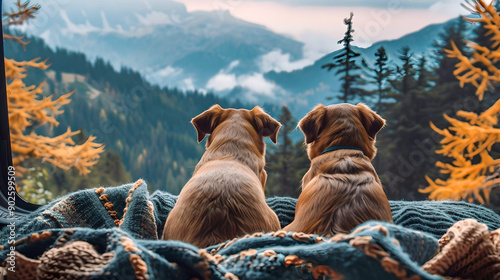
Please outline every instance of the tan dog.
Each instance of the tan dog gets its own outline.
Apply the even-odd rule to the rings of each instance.
[[[308,156],[311,161],[310,168],[303,178],[302,184],[303,188],[296,206],[294,221],[283,229],[285,230],[330,236],[339,233],[348,233],[356,226],[368,220],[379,220],[392,222],[391,209],[376,172],[371,163],[376,154],[375,141],[376,134],[385,125],[385,121],[363,104],[352,105],[348,104],[339,104],[327,106],[319,105],[304,117],[299,123],[299,127],[304,134],[308,148]]]
[[[169,214],[165,225],[162,240],[171,239],[184,241],[200,247],[205,247],[247,234],[258,232],[276,231],[281,228],[277,215],[266,205],[264,189],[268,173],[264,170],[265,162],[265,144],[262,137],[270,137],[275,144],[281,124],[257,107],[250,110],[222,109],[219,105],[215,105],[193,119],[192,123],[197,130],[198,142],[202,141],[206,134],[211,134],[206,143],[207,150],[196,167],[192,177],[182,189],[175,206]]]

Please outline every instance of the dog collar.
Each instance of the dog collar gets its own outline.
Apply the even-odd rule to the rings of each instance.
[[[358,150],[362,152],[364,152],[359,148],[351,146],[331,146],[323,151],[320,155],[324,154],[328,152],[334,151],[342,149],[347,149]]]

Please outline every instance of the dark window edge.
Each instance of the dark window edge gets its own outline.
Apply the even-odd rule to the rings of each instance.
[[[8,169],[12,167],[12,158],[9,123],[7,98],[5,69],[4,56],[4,51],[3,28],[0,28],[0,36],[2,39],[0,50],[1,59],[0,60],[0,78],[2,82],[0,85],[0,191],[0,227],[26,216],[41,206],[34,204],[28,202],[21,197],[17,191],[13,192],[11,191],[9,196],[8,182],[10,178]],[[13,213],[9,209],[9,200],[14,209]],[[0,0],[0,14],[3,14],[2,9],[2,0]]]

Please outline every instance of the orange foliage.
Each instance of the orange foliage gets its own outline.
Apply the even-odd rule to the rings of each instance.
[[[80,131],[71,131],[69,127],[66,132],[58,136],[50,137],[38,135],[34,131],[25,135],[26,130],[45,125],[56,126],[60,123],[55,119],[56,115],[63,113],[61,107],[70,102],[69,98],[73,92],[61,96],[54,100],[52,95],[44,97],[42,89],[43,83],[37,86],[26,86],[22,79],[27,77],[26,70],[30,67],[42,69],[49,68],[45,60],[40,62],[38,58],[28,61],[17,61],[5,58],[8,109],[13,157],[13,163],[16,167],[17,174],[21,175],[25,170],[21,165],[27,158],[37,158],[63,169],[76,168],[82,175],[90,172],[89,167],[97,163],[99,156],[104,150],[103,144],[94,143],[95,137],[90,137],[82,145],[75,145],[72,137],[80,133]],[[10,17],[5,21],[9,24],[20,24],[25,20],[33,17],[38,7],[29,7],[27,3],[22,4],[18,1],[17,5],[19,11],[5,14]],[[23,38],[6,35],[4,39],[19,41]]]
[[[455,200],[467,199],[470,203],[475,200],[481,203],[488,203],[492,189],[500,186],[500,159],[493,159],[489,154],[493,145],[500,142],[500,130],[497,126],[500,113],[500,100],[497,100],[494,105],[479,115],[471,112],[459,111],[456,116],[466,120],[463,121],[444,115],[445,119],[451,124],[449,128],[441,130],[431,123],[431,128],[445,138],[441,140],[442,148],[435,152],[454,159],[450,165],[439,161],[435,164],[441,169],[441,173],[450,175],[446,181],[439,179],[433,180],[426,176],[429,186],[418,191],[429,194],[429,198],[436,200],[450,199]],[[452,41],[452,50],[446,50],[448,56],[459,60],[454,74],[460,82],[460,85],[471,84],[477,88],[476,94],[481,102],[486,90],[493,87],[492,82],[500,82],[500,70],[495,65],[500,59],[500,17],[493,4],[487,4],[482,0],[475,0],[470,6],[466,7],[471,11],[480,15],[478,19],[467,18],[468,21],[484,23],[483,27],[488,29],[487,35],[491,35],[494,51],[468,41],[469,46],[473,51],[471,58],[464,56]],[[479,163],[473,163],[474,158],[479,158]]]
[[[449,57],[456,58],[461,61],[457,64],[454,74],[460,82],[460,86],[469,83],[476,87],[479,100],[483,100],[484,92],[489,88],[493,88],[492,82],[500,82],[500,70],[493,64],[500,60],[500,49],[497,48],[500,44],[500,16],[493,5],[493,0],[490,4],[486,4],[483,0],[474,0],[473,4],[465,7],[472,12],[480,15],[480,18],[466,18],[466,20],[475,23],[479,22],[484,24],[483,27],[488,30],[485,36],[491,36],[490,39],[493,43],[492,45],[493,49],[481,46],[473,42],[467,41],[468,46],[474,51],[471,58],[464,56],[452,41],[452,50],[445,50]]]

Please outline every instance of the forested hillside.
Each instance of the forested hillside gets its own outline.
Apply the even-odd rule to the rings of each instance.
[[[387,126],[377,136],[378,155],[373,162],[390,199],[423,199],[428,196],[417,191],[428,185],[424,175],[434,178],[445,178],[448,174],[441,174],[435,164],[439,161],[450,164],[451,160],[435,153],[441,146],[443,137],[431,129],[430,122],[442,129],[450,125],[442,115],[454,116],[460,110],[478,113],[484,111],[499,99],[500,95],[498,88],[491,91],[483,101],[479,102],[475,94],[475,87],[465,84],[462,88],[454,73],[458,60],[448,57],[445,49],[451,49],[454,41],[461,53],[468,54],[469,50],[465,45],[466,40],[484,44],[489,41],[489,35],[476,26],[461,19],[450,22],[434,41],[432,55],[413,52],[411,45],[401,48],[396,59],[388,60],[384,53],[383,45],[373,55],[374,64],[367,63],[360,71],[364,78],[361,83],[354,85],[364,87],[365,101],[387,120]],[[491,205],[500,205],[500,195],[497,191],[492,193]],[[492,155],[497,158],[500,156],[500,148],[497,144],[492,147]]]
[[[183,92],[175,89],[163,88],[149,84],[136,72],[126,68],[116,71],[109,63],[99,59],[91,63],[81,54],[59,49],[54,51],[45,46],[40,39],[31,38],[31,43],[24,52],[20,45],[9,42],[5,45],[6,57],[25,60],[37,57],[46,58],[54,62],[48,71],[33,70],[29,74],[29,84],[37,84],[44,80],[48,81],[44,92],[59,95],[75,90],[71,103],[65,106],[65,112],[59,117],[60,125],[47,133],[62,133],[68,126],[85,131],[82,139],[91,134],[98,137],[98,141],[105,144],[107,153],[87,177],[78,176],[74,171],[52,171],[49,175],[49,187],[56,193],[105,184],[113,185],[141,177],[147,180],[152,189],[164,189],[176,194],[188,179],[204,150],[204,146],[196,142],[195,132],[189,120],[215,103],[224,107],[251,108],[254,104],[241,104],[236,94],[231,100],[197,92]],[[362,66],[359,70],[362,84],[354,85],[363,90],[363,95],[357,99],[363,100],[387,120],[387,126],[377,136],[378,155],[373,162],[390,199],[424,199],[428,196],[417,191],[428,185],[424,175],[434,178],[444,178],[435,165],[436,161],[451,162],[434,152],[440,147],[441,136],[431,129],[430,121],[440,128],[448,127],[442,113],[452,116],[458,111],[482,112],[500,97],[497,89],[480,102],[476,99],[474,86],[466,85],[462,88],[453,74],[457,61],[446,56],[444,49],[450,49],[452,40],[464,54],[468,51],[463,42],[467,40],[483,43],[488,42],[488,35],[478,29],[472,33],[473,25],[457,20],[451,22],[435,40],[432,55],[415,53],[410,45],[399,50],[397,59],[386,57],[383,45],[368,58],[362,56],[355,62]],[[296,122],[304,116],[293,110],[299,103],[283,108],[279,105],[265,105],[265,100],[258,103],[283,123],[277,147],[268,149],[268,195],[298,195],[301,178],[309,166],[300,132],[296,129]],[[500,196],[497,190],[491,194],[491,206],[496,207],[500,204]],[[500,158],[500,147],[494,144],[491,155]],[[325,99],[323,103],[327,105],[333,102]],[[333,76],[335,71],[329,72],[322,70]],[[339,93],[332,92],[331,97]]]
[[[451,41],[455,42],[461,52],[467,55],[469,50],[464,41],[469,40],[488,46],[489,36],[479,25],[473,25],[460,19],[450,22],[434,40],[432,49],[423,54],[414,51],[411,46],[405,46],[398,51],[397,58],[390,59],[382,45],[368,57],[359,56],[348,46],[332,55],[332,64],[323,64],[327,71],[329,66],[333,66],[330,75],[340,77],[342,81],[349,80],[350,89],[331,93],[331,97],[347,96],[350,103],[365,102],[387,120],[387,125],[377,136],[378,153],[373,163],[382,181],[385,191],[390,199],[426,199],[428,195],[418,192],[428,186],[425,176],[435,179],[445,179],[449,174],[441,174],[436,162],[452,163],[451,159],[434,153],[440,149],[443,137],[431,128],[430,123],[441,129],[448,127],[449,123],[442,115],[454,116],[460,110],[477,113],[485,111],[500,98],[499,86],[492,87],[481,103],[475,95],[475,86],[465,84],[462,88],[454,73],[458,60],[448,57],[444,49],[452,49]],[[292,195],[296,195],[300,179],[305,172],[304,167],[309,162],[300,157],[306,152],[301,146],[285,140],[286,135],[281,135],[278,147],[269,158],[269,170],[273,172],[270,177],[275,183],[270,191]],[[301,116],[293,116],[289,110],[284,108],[279,120],[285,125],[282,131],[291,131]],[[497,209],[500,205],[500,192],[494,189],[491,193],[490,206]],[[500,146],[495,143],[490,151],[493,158],[500,158]],[[346,54],[352,50],[351,62],[346,61]],[[344,65],[352,65],[348,77]],[[333,103],[324,98],[324,105]],[[348,37],[341,42],[349,41]]]
[[[107,153],[116,152],[104,157],[88,178],[80,178],[76,172],[58,170],[49,172],[47,188],[56,195],[77,189],[110,183],[123,183],[131,179],[144,178],[152,189],[164,189],[177,194],[190,175],[204,150],[204,144],[197,144],[195,131],[190,122],[191,118],[217,103],[224,107],[246,107],[236,101],[227,101],[210,94],[205,95],[198,92],[182,92],[176,89],[162,88],[149,84],[136,72],[126,68],[116,72],[111,65],[99,58],[93,63],[89,62],[83,54],[70,52],[63,49],[51,50],[39,38],[28,38],[31,42],[24,52],[19,44],[9,41],[5,45],[5,56],[19,60],[29,60],[36,57],[48,58],[52,65],[45,71],[34,69],[28,73],[27,83],[36,85],[46,80],[44,93],[49,94],[53,93],[57,96],[75,90],[70,103],[64,107],[64,113],[57,117],[60,125],[46,131],[46,134],[57,134],[65,131],[68,126],[75,130],[81,129],[86,136],[91,135],[97,136],[97,142],[104,143]],[[130,176],[120,170],[120,158]],[[112,176],[114,171],[122,175],[114,176],[115,180],[107,180],[102,178]],[[103,173],[104,161],[108,161],[108,169]],[[31,165],[38,164],[32,160]]]

